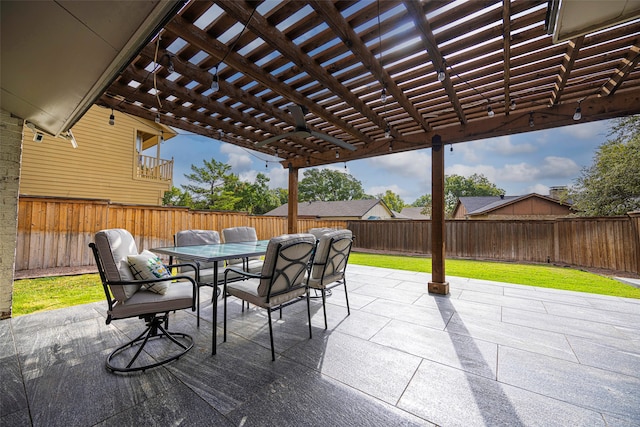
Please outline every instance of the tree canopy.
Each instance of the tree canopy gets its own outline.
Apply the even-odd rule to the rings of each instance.
[[[303,202],[308,201],[334,201],[355,200],[371,198],[365,194],[361,182],[351,175],[337,170],[312,168],[308,169],[303,172],[303,178],[299,183],[298,189],[299,201]]]
[[[241,181],[237,175],[230,172],[231,166],[213,159],[209,160],[203,160],[204,166],[191,165],[192,173],[184,175],[190,182],[182,187],[182,191],[174,187],[163,195],[163,205],[184,206],[197,209],[228,210],[245,211],[251,214],[261,214],[265,213],[286,202],[288,193],[286,189],[279,188],[271,190],[268,186],[269,178],[262,173],[258,173],[254,183]]]
[[[376,195],[376,198],[380,199],[385,202],[386,206],[393,211],[397,212],[401,212],[405,205],[405,204],[401,197],[397,194],[390,190],[386,190],[385,194],[380,194]]]
[[[570,193],[573,203],[573,208],[584,216],[604,216],[623,215],[631,211],[640,210],[640,115],[615,119],[607,140],[596,151],[592,165],[583,169]]]
[[[486,177],[482,174],[474,174],[469,177],[454,174],[445,176],[444,188],[445,194],[445,212],[447,216],[451,216],[455,208],[460,197],[479,196],[498,196],[505,193],[504,189],[499,188]],[[432,194],[427,194],[418,198],[411,206],[423,207],[425,208],[420,212],[426,215],[431,215],[432,209]]]

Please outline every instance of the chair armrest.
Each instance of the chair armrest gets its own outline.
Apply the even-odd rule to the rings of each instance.
[[[229,272],[233,272],[238,274],[244,277],[251,278],[255,278],[259,279],[262,278],[261,274],[257,273],[252,273],[248,272],[243,269],[241,269],[234,267],[229,267],[225,269],[224,276],[224,281],[226,286],[227,280],[227,276]]]
[[[183,263],[169,264],[165,264],[165,265],[168,269],[176,267],[189,267],[193,269],[195,271],[197,271],[199,267],[199,262],[195,260],[195,263]]]

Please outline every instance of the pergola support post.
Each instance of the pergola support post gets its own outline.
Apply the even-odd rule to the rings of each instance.
[[[287,233],[292,234],[297,233],[298,202],[298,171],[299,169],[289,164],[289,178],[288,185],[289,189],[288,194],[288,205],[287,228]]]
[[[444,151],[441,136],[436,134],[432,138],[432,217],[431,221],[432,247],[432,280],[428,284],[428,291],[432,293],[445,295],[449,294],[449,284],[445,279],[445,217],[444,172]]]

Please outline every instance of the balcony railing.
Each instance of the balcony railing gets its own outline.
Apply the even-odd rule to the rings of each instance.
[[[173,160],[166,160],[144,155],[138,155],[137,177],[139,178],[158,181],[171,181],[173,172]]]

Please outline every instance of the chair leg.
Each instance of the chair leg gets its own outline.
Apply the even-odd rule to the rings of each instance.
[[[115,350],[107,357],[106,364],[107,369],[112,372],[125,372],[144,371],[151,368],[159,366],[179,358],[187,352],[193,347],[193,338],[189,335],[183,333],[171,332],[163,327],[163,323],[167,324],[168,312],[161,316],[153,316],[147,319],[147,328],[135,339],[119,347]],[[159,338],[157,339],[167,338],[182,350],[172,356],[157,362],[141,366],[132,367],[142,352],[147,343],[152,338]],[[116,356],[126,350],[126,349],[139,346],[137,350],[125,367],[116,366],[111,362]],[[186,345],[177,340],[175,337],[182,337],[187,341]]]
[[[307,303],[308,318],[309,332],[309,337],[311,340],[312,336],[311,315],[310,308],[310,301],[309,290],[307,289],[306,297]],[[326,316],[325,318],[325,324],[326,322]]]
[[[224,329],[223,338],[223,342],[226,342],[227,336],[227,299],[228,297],[226,284],[225,282],[223,291],[224,297],[224,310],[223,331]]]
[[[198,283],[197,286],[197,326],[199,329],[200,323],[200,301],[201,303],[200,290],[201,287]]]
[[[217,305],[218,301],[217,294],[217,286],[214,285],[213,292],[213,304],[212,327],[213,329],[212,334],[212,355],[215,355],[217,350]]]
[[[276,361],[275,360],[274,341],[273,340],[272,321],[271,310],[267,308],[268,314],[269,327],[270,339],[272,358],[272,361]]]
[[[346,282],[346,278],[343,279],[343,284],[345,293],[346,305],[347,305],[348,315],[350,315],[350,309],[348,297],[347,287]]]
[[[322,301],[324,318],[325,330],[328,329],[327,321],[326,304],[326,291],[324,287],[321,290],[322,297]]]

